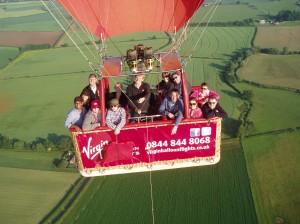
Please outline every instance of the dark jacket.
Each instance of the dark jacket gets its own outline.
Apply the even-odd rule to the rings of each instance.
[[[182,81],[178,84],[177,84],[173,82],[169,82],[167,85],[168,92],[170,95],[171,90],[175,88],[176,89],[178,90],[180,95],[182,96],[183,95],[182,88]],[[192,91],[191,86],[187,80],[187,94],[190,95],[191,91]]]
[[[168,93],[167,90],[168,92],[168,84],[171,82],[169,81],[168,83],[164,81],[163,79],[156,87],[157,87],[157,89],[161,96],[165,97]]]
[[[90,102],[92,102],[94,100],[99,100],[99,94],[98,87],[97,85],[97,89],[95,93],[93,92],[90,86],[91,85],[89,85],[85,87],[82,91],[80,95],[82,95],[84,91],[88,91],[90,96]]]
[[[142,111],[142,113],[148,113],[148,111],[150,104],[149,105],[151,91],[150,90],[150,85],[147,83],[145,83],[143,82],[140,87],[139,89],[135,87],[134,83],[128,86],[127,91],[127,96],[129,97],[128,104],[131,110],[134,111],[136,110],[134,109],[141,109]],[[138,103],[138,100],[143,97],[145,97],[145,101],[142,103]]]
[[[227,118],[228,116],[227,114],[221,106],[217,103],[216,107],[213,110],[209,107],[208,102],[204,104],[201,109],[203,114],[203,117],[207,119],[209,119],[215,117]]]
[[[126,108],[128,99],[127,99],[126,95],[122,92],[119,99],[119,104],[122,106],[120,107]],[[109,92],[111,93],[107,93],[106,96],[106,103],[107,101],[106,106],[108,109],[109,105],[109,101],[115,98],[116,98],[116,92]]]

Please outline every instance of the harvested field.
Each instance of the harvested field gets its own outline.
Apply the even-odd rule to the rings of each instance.
[[[59,201],[66,193],[75,181],[79,178],[79,174],[75,173],[74,174],[61,172],[55,172],[25,169],[20,169],[0,167],[2,181],[0,195],[1,200],[0,209],[0,223],[38,223]]]
[[[254,45],[263,48],[276,48],[280,50],[281,50],[285,47],[286,47],[291,51],[299,51],[300,49],[300,43],[298,40],[300,33],[300,26],[292,26],[288,27],[280,26],[262,26],[258,28],[257,34],[254,41]]]
[[[300,66],[299,62],[300,60],[300,55],[275,55],[259,54],[250,56],[246,61],[246,65],[241,68],[237,71],[238,76],[243,79],[252,82],[258,83],[269,86],[275,86],[288,88],[299,89],[300,87],[300,76],[299,72]]]
[[[19,47],[24,46],[28,44],[36,44],[36,45],[40,44],[44,44],[49,43],[52,47],[58,39],[63,33],[64,32],[18,32],[20,31],[12,32],[8,32],[0,31],[0,46],[10,46]]]

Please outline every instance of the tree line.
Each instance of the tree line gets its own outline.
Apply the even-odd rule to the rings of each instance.
[[[0,149],[25,150],[48,151],[57,150],[63,151],[68,150],[72,150],[73,148],[72,140],[69,136],[63,135],[58,135],[54,133],[50,133],[46,138],[38,137],[34,140],[30,142],[27,142],[19,139],[6,136],[2,134],[0,134]]]
[[[300,12],[298,11],[282,10],[275,16],[276,21],[280,22],[287,21],[299,21],[300,19]]]

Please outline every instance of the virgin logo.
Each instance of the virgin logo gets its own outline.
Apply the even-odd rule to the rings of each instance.
[[[103,159],[102,156],[101,152],[103,148],[104,145],[108,145],[108,141],[107,140],[103,141],[101,140],[100,144],[99,144],[95,146],[93,146],[91,145],[92,137],[89,137],[87,147],[83,146],[82,154],[83,153],[85,154],[87,158],[92,160],[93,159],[98,155],[100,155],[100,159]]]

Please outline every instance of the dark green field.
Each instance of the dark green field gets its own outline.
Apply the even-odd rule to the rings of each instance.
[[[300,132],[298,129],[297,131],[287,132],[279,134],[272,134],[249,137],[244,142],[244,147],[252,191],[258,218],[261,223],[275,223],[275,218],[282,218],[286,221],[283,223],[300,223],[299,208],[300,194],[299,190],[300,180],[300,167],[299,163],[300,155],[299,151],[300,147]]]
[[[121,175],[93,178],[88,186],[76,201],[69,212],[59,223],[152,223],[151,193],[150,174],[152,180],[154,217],[155,223],[235,223],[239,224],[244,223],[257,223],[257,220],[253,203],[243,152],[237,142],[224,142],[222,149],[222,157],[221,162],[214,166],[181,169],[125,175]]]

